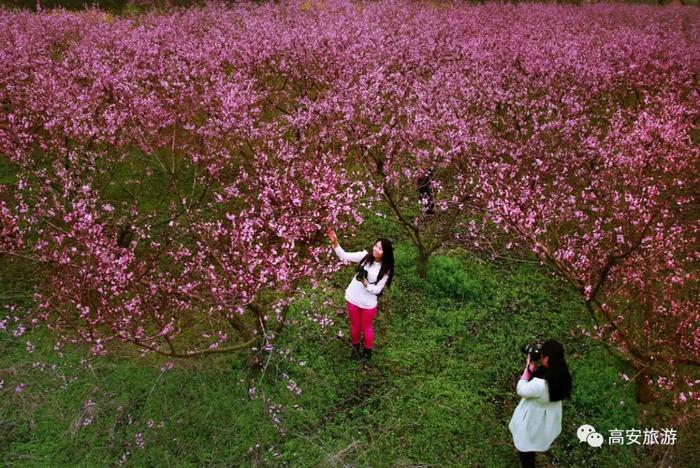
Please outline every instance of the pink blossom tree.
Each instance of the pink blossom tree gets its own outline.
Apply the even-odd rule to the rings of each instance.
[[[318,135],[304,133],[304,138],[290,139],[288,121],[267,121],[263,111],[268,85],[255,73],[258,67],[251,59],[219,53],[227,45],[237,45],[235,37],[219,36],[202,11],[175,16],[146,16],[138,26],[127,20],[111,23],[98,13],[39,16],[4,14],[5,44],[21,42],[24,47],[7,48],[2,89],[3,112],[0,121],[2,152],[19,168],[12,196],[5,196],[2,204],[3,252],[40,262],[45,275],[36,292],[41,317],[60,333],[62,341],[90,343],[97,354],[111,341],[129,342],[142,349],[178,357],[243,349],[268,336],[267,319],[281,313],[301,279],[315,278],[335,268],[322,260],[328,251],[321,234],[330,223],[343,229],[350,220],[359,221],[353,204],[363,188],[348,178],[340,156],[317,142]],[[253,41],[245,37],[237,39],[245,44]]]
[[[362,209],[378,211],[402,226],[419,253],[419,274],[426,275],[428,256],[451,239],[484,247],[497,231],[503,243],[528,250],[577,288],[597,325],[595,336],[647,375],[691,375],[698,363],[697,250],[698,123],[697,84],[699,23],[695,9],[593,5],[575,9],[544,5],[431,6],[394,0],[358,5],[340,0],[315,3],[244,4],[114,19],[95,11],[79,14],[1,13],[0,26],[0,153],[17,172],[17,179],[0,191],[2,252],[41,263],[47,276],[36,292],[42,316],[68,340],[90,342],[99,353],[108,341],[126,341],[148,350],[181,357],[244,347],[269,334],[269,311],[282,310],[299,281],[331,271],[320,234],[330,223],[340,230],[360,223]]]
[[[520,37],[508,46],[510,60],[506,61],[508,83],[493,115],[493,136],[482,149],[489,156],[472,166],[478,179],[478,198],[489,221],[500,227],[510,240],[524,246],[579,290],[597,326],[595,336],[636,367],[642,400],[648,396],[645,389],[651,375],[664,376],[665,385],[674,380],[677,390],[690,383],[688,369],[700,365],[700,311],[698,297],[698,236],[700,229],[697,214],[700,151],[696,135],[698,118],[696,71],[700,54],[698,46],[682,28],[664,38],[645,30],[630,32],[622,17],[594,34],[577,31],[576,37],[542,48]]]

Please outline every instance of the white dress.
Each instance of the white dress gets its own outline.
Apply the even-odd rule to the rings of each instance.
[[[509,428],[513,436],[515,447],[522,452],[541,452],[546,451],[561,432],[562,408],[562,401],[550,402],[547,381],[537,377],[529,381],[522,379],[517,383],[517,392],[522,398],[515,410],[509,424]]]
[[[387,272],[377,284],[371,284],[376,282],[381,266],[381,262],[375,262],[371,265],[364,264],[364,268],[368,273],[367,279],[370,284],[366,287],[361,282],[356,279],[354,275],[345,292],[345,299],[356,306],[365,309],[374,309],[377,305],[377,297],[384,287],[389,277]],[[339,246],[334,249],[336,254],[341,260],[359,263],[368,253],[367,251],[351,252],[346,252]]]

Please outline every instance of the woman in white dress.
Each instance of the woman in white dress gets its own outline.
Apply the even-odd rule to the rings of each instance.
[[[522,398],[515,410],[511,419],[509,426],[523,468],[535,467],[535,452],[545,452],[561,432],[562,410],[562,400],[570,397],[572,385],[572,378],[565,360],[563,346],[555,340],[547,340],[541,348],[541,366],[536,370],[528,354],[525,370],[517,385],[517,392]]]

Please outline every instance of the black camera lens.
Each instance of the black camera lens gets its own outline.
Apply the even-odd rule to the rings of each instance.
[[[526,355],[530,356],[531,360],[536,361],[540,359],[540,350],[541,346],[537,344],[533,345],[529,344],[521,347],[521,352]]]
[[[358,267],[357,271],[356,278],[358,281],[361,281],[367,278],[367,271],[362,267]]]

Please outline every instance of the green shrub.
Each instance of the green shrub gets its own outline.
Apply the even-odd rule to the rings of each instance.
[[[444,256],[436,256],[431,259],[428,271],[428,283],[430,292],[437,296],[443,296],[462,301],[480,302],[484,301],[486,297],[485,288],[485,275],[483,269],[477,264],[473,262],[466,265],[458,259]]]

